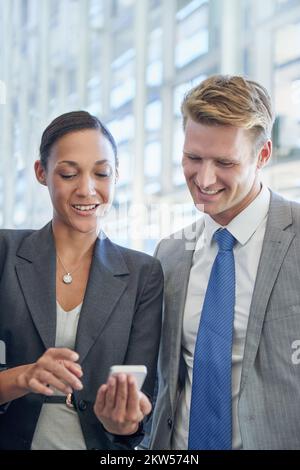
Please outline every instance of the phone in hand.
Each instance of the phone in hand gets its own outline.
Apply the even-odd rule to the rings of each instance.
[[[134,376],[136,379],[138,389],[140,390],[143,384],[147,374],[147,367],[144,365],[115,365],[110,368],[110,372],[109,375],[126,374],[126,375],[130,374]]]

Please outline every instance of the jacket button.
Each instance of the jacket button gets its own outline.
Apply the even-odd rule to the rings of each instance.
[[[168,418],[167,423],[170,429],[171,427],[172,429],[173,422],[171,418]]]
[[[86,410],[87,406],[87,405],[86,401],[82,400],[80,400],[78,404],[78,406],[79,410],[83,411]]]

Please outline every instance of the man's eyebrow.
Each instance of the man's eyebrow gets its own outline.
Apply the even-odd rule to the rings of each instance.
[[[217,160],[221,160],[233,162],[236,161],[236,160],[231,157],[227,156],[214,156],[216,157],[212,157]],[[198,154],[191,152],[187,151],[183,149],[183,153],[188,156],[190,156],[198,158],[206,158]]]
[[[196,153],[191,152],[187,151],[184,149],[183,148],[183,153],[187,155],[188,155],[201,158],[201,156],[196,154]]]

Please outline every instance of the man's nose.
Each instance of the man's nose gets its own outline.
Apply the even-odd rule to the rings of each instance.
[[[199,187],[204,189],[209,187],[215,184],[217,179],[216,176],[216,170],[214,166],[211,162],[203,162],[197,174],[196,181]]]

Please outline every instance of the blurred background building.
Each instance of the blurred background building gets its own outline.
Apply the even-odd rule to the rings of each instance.
[[[264,179],[271,188],[292,199],[300,200],[300,0],[0,0],[0,227],[40,227],[52,217],[47,190],[35,182],[33,163],[38,156],[38,147],[42,131],[51,119],[64,112],[77,109],[85,109],[98,116],[107,124],[119,144],[120,178],[117,185],[115,206],[110,221],[118,214],[118,231],[111,224],[114,240],[151,252],[158,237],[195,216],[190,197],[185,187],[181,166],[181,154],[183,137],[180,113],[180,104],[185,91],[213,73],[245,74],[265,85],[273,97],[277,117],[274,128],[274,153],[272,162],[264,171]],[[128,215],[130,209],[137,228],[149,229],[145,237],[134,237]],[[135,201],[148,209],[136,216],[132,205]]]

